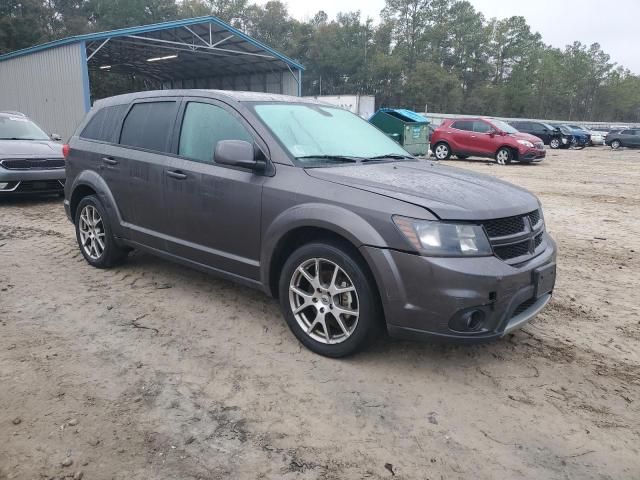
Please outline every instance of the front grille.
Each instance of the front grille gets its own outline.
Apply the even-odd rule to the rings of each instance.
[[[483,222],[485,228],[489,237],[500,237],[522,233],[525,229],[523,216],[512,216],[514,217],[501,218],[503,219],[490,220]]]
[[[514,317],[524,312],[528,309],[534,304],[536,300],[535,298],[532,298],[520,304],[514,311],[512,317]]]
[[[60,169],[65,167],[64,159],[52,159],[40,158],[36,159],[30,158],[24,159],[5,159],[0,161],[0,165],[9,170],[43,170]]]
[[[17,187],[16,192],[30,192],[53,191],[62,191],[64,187],[64,180],[44,180],[42,181],[21,181]]]
[[[537,210],[536,211],[529,213],[528,216],[532,227],[535,227],[538,223],[540,219],[540,212],[541,211]]]
[[[543,240],[543,234],[541,233],[537,235],[534,240],[534,249],[536,249],[539,247]]]
[[[530,240],[526,240],[519,243],[503,246],[494,247],[494,253],[500,258],[504,260],[508,260],[522,256],[526,255],[531,252],[529,252]]]
[[[536,249],[543,243],[543,226],[541,213],[538,209],[526,214],[498,219],[492,219],[481,222],[487,233],[494,252],[497,257],[511,264],[517,263],[521,263],[534,256]]]

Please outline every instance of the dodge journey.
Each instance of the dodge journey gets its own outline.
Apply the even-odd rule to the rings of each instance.
[[[549,302],[555,283],[556,245],[547,232],[540,202],[530,192],[495,178],[415,158],[374,126],[345,110],[303,98],[261,93],[194,90],[169,90],[122,95],[97,101],[64,149],[66,159],[65,210],[75,226],[79,248],[89,265],[107,269],[125,259],[131,249],[141,250],[260,289],[279,300],[287,325],[303,345],[322,355],[340,358],[362,348],[384,328],[394,337],[471,341],[485,341],[502,337],[530,320]]]

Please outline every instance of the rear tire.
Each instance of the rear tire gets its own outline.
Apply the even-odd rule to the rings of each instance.
[[[119,246],[114,239],[109,221],[104,208],[97,196],[91,195],[82,199],[77,207],[75,219],[76,237],[81,253],[89,264],[97,268],[109,268],[123,261],[130,251]]]
[[[437,160],[446,160],[450,158],[451,154],[451,150],[449,146],[445,142],[440,142],[435,145],[433,151],[434,155]]]
[[[512,152],[509,148],[505,147],[501,147],[497,152],[495,157],[498,164],[503,165],[509,165],[513,159],[513,155]]]
[[[560,148],[561,144],[561,142],[560,140],[556,138],[552,138],[550,141],[549,145],[551,149],[556,149]]]
[[[279,299],[284,317],[291,331],[301,343],[314,352],[327,357],[338,358],[353,354],[373,341],[382,323],[382,314],[376,288],[366,268],[357,257],[344,246],[338,243],[327,243],[319,241],[302,246],[292,253],[283,266],[279,283]]]

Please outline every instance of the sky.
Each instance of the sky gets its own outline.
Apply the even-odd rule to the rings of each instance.
[[[611,61],[628,68],[636,74],[640,74],[640,53],[637,48],[640,37],[640,0],[616,0],[610,3],[599,0],[468,0],[488,18],[493,17],[501,18],[517,15],[524,16],[533,30],[541,33],[544,42],[553,46],[561,48],[577,40],[585,44],[599,43],[604,51],[611,56]],[[385,4],[385,0],[325,0],[318,2],[303,0],[283,0],[288,6],[291,15],[301,20],[310,19],[321,8],[332,18],[339,12],[361,10],[363,17],[370,17],[377,21],[380,13]],[[268,0],[256,0],[256,3],[263,4]]]

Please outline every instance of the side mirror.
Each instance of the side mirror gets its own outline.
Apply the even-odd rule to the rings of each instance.
[[[490,130],[489,132],[489,136],[492,138],[494,138],[496,134],[496,130]]]
[[[55,133],[52,133],[50,136],[50,138],[54,141],[61,141],[62,139],[62,138],[59,134]]]
[[[265,170],[266,162],[256,160],[255,150],[253,144],[242,140],[223,140],[218,142],[215,148],[214,157],[215,163],[220,164],[245,168],[257,171]]]

